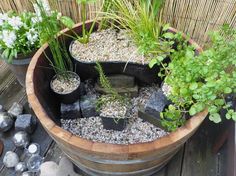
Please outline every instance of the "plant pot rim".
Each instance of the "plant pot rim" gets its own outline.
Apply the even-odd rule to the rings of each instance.
[[[50,131],[51,137],[58,141],[60,141],[69,145],[74,148],[78,148],[84,151],[97,152],[103,154],[127,154],[127,156],[138,153],[144,153],[166,148],[170,146],[175,146],[177,142],[181,142],[181,140],[189,138],[198,128],[203,121],[206,117],[208,113],[207,109],[197,114],[188,120],[185,125],[172,132],[165,136],[150,142],[133,144],[125,145],[96,142],[82,138],[71,133],[63,129],[59,126],[51,119],[49,115],[44,109],[38,98],[34,88],[34,74],[36,66],[40,62],[39,58],[44,52],[44,51],[48,46],[48,44],[44,44],[37,52],[32,59],[28,69],[26,80],[26,89],[29,102],[31,104],[32,108],[46,131]],[[201,52],[202,48],[195,42],[190,38],[189,43],[197,47],[197,51]],[[74,28],[80,27],[83,23],[77,23]],[[68,29],[65,29],[61,32],[64,33],[71,31]],[[173,28],[169,29],[177,32],[177,30]],[[87,21],[87,23],[91,23],[92,21]],[[187,37],[184,34],[183,37]]]
[[[66,71],[66,73],[68,73],[72,75],[73,75],[78,78],[79,83],[77,87],[73,90],[71,92],[63,93],[57,92],[53,89],[52,84],[52,83],[56,78],[58,75],[59,74],[55,74],[51,81],[50,82],[50,87],[53,91],[55,93],[61,95],[67,95],[72,93],[76,91],[79,87],[81,82],[80,78],[78,74],[72,71]]]

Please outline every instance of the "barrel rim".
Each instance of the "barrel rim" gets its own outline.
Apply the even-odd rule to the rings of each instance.
[[[67,143],[72,147],[79,148],[86,151],[92,152],[96,152],[106,154],[129,154],[149,152],[164,148],[173,144],[179,141],[186,136],[194,132],[200,125],[206,117],[208,113],[207,109],[197,114],[188,120],[186,124],[175,131],[170,133],[167,135],[151,142],[132,144],[127,145],[115,144],[96,142],[91,141],[72,134],[72,133],[65,130],[60,127],[53,122],[43,107],[35,93],[34,84],[34,72],[40,57],[44,52],[44,51],[48,46],[48,44],[44,44],[35,54],[32,59],[28,68],[26,79],[26,89],[28,100],[31,106],[39,120],[45,129],[52,137],[59,138],[61,142]],[[189,42],[192,45],[196,47],[196,51],[200,52],[204,51],[202,49],[194,40],[190,39]],[[169,30],[175,32],[179,31],[171,27],[170,26]],[[77,23],[74,28],[77,28],[83,24],[81,23]],[[69,29],[64,29],[61,33],[69,32]],[[183,36],[184,38],[188,38],[184,33]],[[91,23],[92,21],[87,21],[87,23]]]

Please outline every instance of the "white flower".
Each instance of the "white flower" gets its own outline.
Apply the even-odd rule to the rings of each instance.
[[[14,28],[12,29],[18,30],[23,24],[23,22],[22,22],[20,17],[11,17],[13,18],[9,18],[8,23]]]
[[[168,97],[170,95],[171,95],[172,88],[170,87],[172,86],[167,85],[169,84],[164,83],[161,88],[164,94],[164,95]]]
[[[8,16],[9,15],[5,14],[0,13],[0,26],[5,22],[3,21],[7,21],[8,20]]]
[[[26,34],[26,36],[28,40],[30,45],[33,45],[38,39],[38,35],[37,31],[33,28],[31,28]]]
[[[3,30],[2,33],[2,39],[5,44],[8,48],[13,48],[14,44],[14,42],[15,42],[17,38],[15,32],[6,30]]]

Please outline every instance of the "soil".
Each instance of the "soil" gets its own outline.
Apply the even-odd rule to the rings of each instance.
[[[71,49],[71,54],[76,60],[84,62],[93,62],[97,61],[97,60],[101,62],[104,61],[118,61],[139,63],[143,64],[147,64],[148,60],[144,58],[144,56],[138,52],[138,48],[135,45],[130,39],[125,30],[121,30],[119,31],[115,29],[107,29],[101,31],[95,32],[91,34],[89,43],[87,44],[81,44],[80,42],[76,41],[72,44]]]
[[[69,74],[65,76],[56,76],[55,79],[53,79],[51,83],[51,87],[56,93],[61,94],[68,94],[72,92],[78,88],[80,84],[80,79],[77,75],[73,74]]]

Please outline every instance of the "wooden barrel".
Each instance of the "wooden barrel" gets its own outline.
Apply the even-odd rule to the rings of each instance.
[[[46,44],[40,48],[32,59],[27,73],[26,82],[27,93],[29,102],[41,123],[50,136],[54,139],[59,146],[74,163],[82,170],[92,176],[142,176],[151,175],[156,172],[166,164],[176,153],[181,147],[194,133],[205,118],[208,112],[206,110],[196,115],[187,121],[187,123],[176,131],[152,142],[143,143],[128,145],[119,145],[95,142],[76,136],[60,127],[59,114],[59,102],[56,97],[52,95],[49,84],[51,79],[54,75],[53,71],[50,67],[47,59],[44,55],[44,51],[50,55],[48,46]],[[190,44],[197,45],[199,53],[201,49],[194,41],[190,40]],[[81,27],[81,23],[75,27],[75,31]],[[70,33],[68,30],[64,30],[64,32]],[[177,30],[171,29],[173,31]]]

